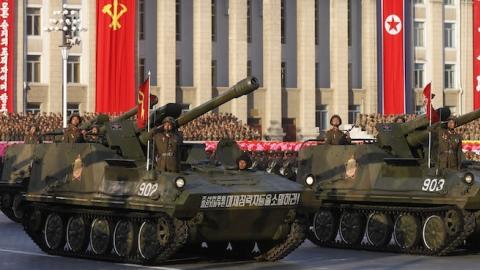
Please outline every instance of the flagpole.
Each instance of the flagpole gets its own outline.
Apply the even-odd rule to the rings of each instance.
[[[147,103],[148,104],[147,109],[147,135],[150,131],[150,112],[149,114],[150,108],[150,79],[151,73],[152,72],[148,71],[148,90]],[[149,137],[147,144],[147,159],[146,170],[149,171],[150,169],[150,144],[151,140]]]
[[[431,103],[432,99],[431,90],[430,91],[429,96],[427,104],[429,108],[428,107],[429,113],[429,134],[428,153],[428,168],[431,168],[431,152],[432,134],[431,128],[432,124],[432,107]]]

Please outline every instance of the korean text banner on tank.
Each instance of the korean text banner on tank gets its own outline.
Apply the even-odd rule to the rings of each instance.
[[[135,45],[136,27],[135,22],[136,4],[136,0],[97,0],[97,40],[96,63],[96,112],[113,113],[125,112],[136,105],[135,83]]]
[[[383,114],[401,114],[405,113],[405,89],[404,36],[404,0],[383,0],[381,9],[382,27],[382,48],[383,54],[382,58],[383,76]]]
[[[13,106],[14,86],[14,35],[15,21],[14,6],[15,0],[2,0],[0,3],[0,72],[0,112],[13,112],[14,108]]]
[[[478,0],[473,1],[473,80],[474,80],[473,84],[474,108],[475,110],[480,108],[480,1]]]

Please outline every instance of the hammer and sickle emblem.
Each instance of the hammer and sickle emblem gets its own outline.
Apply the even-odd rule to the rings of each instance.
[[[116,31],[117,30],[121,28],[121,24],[119,23],[119,19],[126,13],[128,9],[127,8],[124,4],[120,4],[121,8],[121,10],[119,10],[119,6],[118,0],[114,0],[113,3],[113,7],[112,4],[106,4],[103,8],[101,13],[106,14],[111,17],[111,22],[109,25],[109,27]]]
[[[141,109],[141,119],[144,120],[145,118],[145,112],[143,104],[144,102],[144,93],[140,91],[139,92],[138,102],[141,106],[140,105]]]

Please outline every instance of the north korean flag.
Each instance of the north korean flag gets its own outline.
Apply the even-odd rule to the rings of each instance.
[[[405,25],[404,21],[405,15],[405,9],[404,0],[381,0],[381,12],[382,32],[381,36],[382,40],[381,44],[382,58],[382,88],[383,92],[381,96],[384,97],[382,101],[384,114],[402,114],[406,113],[405,93]]]

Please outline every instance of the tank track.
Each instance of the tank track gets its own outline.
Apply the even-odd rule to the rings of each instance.
[[[169,240],[165,248],[155,258],[149,259],[145,259],[139,255],[136,244],[133,245],[134,252],[130,252],[130,256],[122,257],[118,256],[112,251],[111,244],[112,239],[110,239],[110,246],[109,251],[104,254],[95,254],[91,249],[90,243],[87,248],[80,252],[74,252],[68,249],[65,244],[59,250],[53,250],[48,248],[43,238],[43,227],[47,214],[51,213],[55,213],[66,216],[72,215],[81,216],[87,221],[91,221],[96,218],[104,218],[111,222],[121,219],[125,219],[131,221],[136,228],[144,220],[157,217],[164,213],[155,213],[155,215],[151,215],[147,213],[136,212],[132,213],[106,211],[102,210],[80,209],[68,209],[58,206],[54,207],[40,204],[34,204],[29,208],[30,214],[35,210],[42,211],[41,225],[40,229],[34,230],[31,225],[32,221],[26,218],[23,223],[25,231],[38,247],[47,254],[70,257],[110,261],[120,263],[127,263],[148,265],[161,263],[169,259],[187,242],[188,234],[188,228],[185,221],[173,220],[174,228],[174,234]],[[133,240],[138,240],[136,235]]]
[[[410,214],[419,217],[422,225],[427,216],[434,215],[444,216],[447,211],[452,210],[458,211],[462,214],[463,220],[463,225],[461,230],[454,235],[448,237],[443,247],[436,251],[432,251],[424,247],[421,240],[414,247],[407,249],[403,249],[390,243],[386,246],[378,247],[372,245],[365,241],[358,244],[348,244],[339,240],[335,240],[328,242],[321,242],[316,239],[310,228],[307,238],[317,245],[323,247],[349,249],[367,250],[370,251],[391,252],[417,255],[440,256],[447,255],[455,251],[464,244],[467,239],[475,230],[476,223],[474,213],[459,209],[455,206],[450,206],[428,207],[424,208],[416,207],[409,207],[387,206],[383,207],[364,205],[333,205],[325,204],[321,209],[329,209],[340,213],[347,210],[353,212],[364,214],[366,216],[372,213],[383,213],[392,216],[396,216],[402,214]]]
[[[306,238],[306,227],[304,221],[297,219],[291,225],[290,231],[285,240],[281,242],[274,246],[266,252],[259,256],[255,257],[255,260],[260,261],[276,261],[281,259],[285,257],[292,252],[302,244]]]

